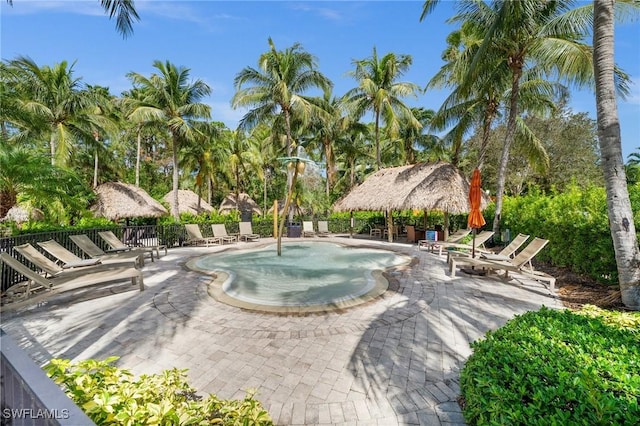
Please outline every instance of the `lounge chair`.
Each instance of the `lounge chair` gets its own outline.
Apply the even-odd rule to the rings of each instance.
[[[187,233],[187,240],[183,243],[186,244],[192,245],[205,244],[207,247],[211,244],[221,244],[223,240],[219,237],[204,237],[202,234],[198,224],[185,224],[185,229]]]
[[[317,235],[326,237],[330,236],[330,232],[328,228],[328,221],[318,221],[318,230]]]
[[[112,265],[89,270],[84,268],[81,273],[71,273],[49,278],[44,277],[31,269],[6,252],[1,252],[0,257],[0,262],[5,264],[12,269],[25,277],[27,281],[11,286],[11,292],[5,292],[8,298],[12,294],[22,293],[22,296],[12,300],[16,302],[25,301],[32,301],[36,298],[46,297],[59,293],[90,285],[131,279],[132,284],[139,284],[140,291],[144,290],[143,276],[140,270],[130,266]],[[20,306],[15,304],[9,304],[2,307],[7,308]],[[47,290],[36,295],[37,290]]]
[[[519,253],[513,259],[505,260],[493,260],[477,258],[455,256],[450,259],[450,276],[454,278],[457,267],[466,266],[483,269],[489,272],[505,270],[504,278],[508,278],[509,271],[519,273],[536,280],[548,282],[552,292],[555,286],[555,278],[543,272],[534,270],[531,261],[548,243],[548,240],[542,239],[536,237]]]
[[[97,234],[110,246],[110,251],[119,252],[131,251],[132,252],[141,252],[149,255],[153,263],[154,260],[154,251],[156,254],[156,258],[160,258],[159,252],[160,246],[154,246],[146,247],[142,246],[132,247],[123,243],[112,231],[102,231]],[[165,256],[166,254],[166,246],[162,246],[165,250]]]
[[[106,266],[98,259],[89,259],[99,262],[95,264],[89,264],[85,262],[70,268],[65,268],[52,261],[29,243],[25,243],[25,244],[13,247],[17,252],[39,269],[46,275],[53,277],[79,272],[83,273],[87,271],[102,268]],[[136,265],[134,259],[130,259],[129,266],[135,267]],[[126,263],[122,260],[110,263]]]
[[[239,239],[246,241],[255,241],[260,239],[260,235],[253,233],[252,226],[252,222],[239,222]]]
[[[529,235],[522,234],[518,234],[512,241],[499,252],[495,253],[484,248],[476,247],[476,256],[482,259],[495,260],[509,260],[514,256],[516,251],[520,248],[529,237]],[[447,261],[450,265],[452,256],[464,256],[468,257],[472,255],[472,251],[449,251]]]
[[[433,246],[432,251],[438,250],[438,254],[441,255],[443,250],[447,250],[447,262],[450,254],[463,252],[468,253],[472,253],[475,247],[476,252],[480,252],[481,249],[486,251],[484,244],[494,235],[494,231],[482,231],[477,234],[473,240],[466,244],[442,242]]]
[[[211,225],[213,236],[222,240],[222,244],[227,243],[232,243],[237,242],[237,237],[234,235],[229,235],[226,230],[226,226],[223,224],[213,224]]]
[[[315,230],[314,229],[313,222],[311,221],[303,221],[302,237],[312,236],[316,236],[317,234]]]
[[[56,276],[62,273],[65,269],[44,255],[29,243],[25,243],[14,247],[14,250],[18,252],[23,257],[34,265],[46,275],[52,276]]]
[[[458,243],[464,238],[471,233],[471,229],[460,229],[449,235],[449,237],[443,242],[446,243]],[[424,239],[426,240],[419,240],[418,245],[419,249],[421,249],[433,251],[438,245],[443,243],[436,240]]]
[[[70,238],[85,254],[92,258],[98,258],[103,261],[118,259],[116,260],[126,261],[128,260],[135,261],[136,265],[140,268],[144,266],[144,252],[134,251],[115,253],[107,253],[99,247],[85,234],[79,234],[77,235],[71,235]]]
[[[58,260],[63,269],[80,267],[85,266],[93,266],[97,264],[122,263],[132,262],[135,267],[137,264],[137,258],[117,257],[109,257],[109,256],[85,259],[81,258],[54,240],[50,240],[37,243],[40,247]]]
[[[67,249],[54,240],[50,240],[42,242],[37,242],[38,245],[52,256],[58,260],[57,263],[61,265],[63,269],[87,266],[93,266],[102,262],[101,258],[93,258],[83,259]]]

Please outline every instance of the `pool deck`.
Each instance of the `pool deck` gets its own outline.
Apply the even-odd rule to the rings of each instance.
[[[185,263],[196,256],[234,248],[274,242],[273,238],[263,238],[260,243],[239,243],[224,246],[175,248],[155,262],[146,262],[144,269],[145,291],[125,283],[104,287],[92,287],[51,297],[41,304],[2,314],[1,327],[41,366],[54,357],[76,360],[120,355],[118,366],[129,369],[135,374],[154,373],[170,368],[188,369],[189,383],[202,394],[213,393],[222,398],[243,398],[247,389],[257,389],[256,395],[278,425],[464,425],[464,420],[456,400],[460,394],[459,372],[471,351],[469,344],[519,314],[544,306],[560,308],[561,304],[543,284],[516,276],[510,281],[470,276],[459,271],[454,279],[447,275],[446,257],[419,250],[415,244],[391,243],[374,240],[336,236],[327,238],[304,238],[358,245],[366,244],[398,251],[414,258],[412,267],[389,272],[392,289],[376,300],[342,311],[296,315],[251,312],[217,302],[207,292],[211,276],[185,268]]]

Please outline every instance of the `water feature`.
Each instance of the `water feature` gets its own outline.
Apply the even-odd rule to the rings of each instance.
[[[388,289],[388,282],[382,275],[383,270],[409,263],[409,258],[390,251],[366,247],[352,247],[326,242],[285,243],[282,256],[277,256],[274,244],[259,249],[231,251],[207,255],[189,262],[188,266],[197,270],[214,272],[217,276],[213,288],[213,296],[225,303],[246,308],[278,312],[291,312],[296,310],[307,312],[349,307],[378,297]]]

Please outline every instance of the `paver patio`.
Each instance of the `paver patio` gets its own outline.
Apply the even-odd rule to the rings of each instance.
[[[489,330],[498,328],[513,316],[543,306],[562,307],[542,284],[517,277],[510,282],[459,274],[454,279],[447,276],[446,257],[418,250],[415,245],[338,237],[321,240],[357,245],[364,244],[390,248],[415,258],[412,267],[391,272],[392,289],[377,300],[345,311],[296,316],[249,312],[217,302],[206,293],[211,277],[185,268],[184,264],[192,257],[238,247],[247,248],[258,243],[243,243],[214,247],[175,248],[154,263],[147,262],[144,268],[146,290],[142,292],[127,283],[98,289],[94,287],[48,299],[46,303],[2,315],[2,328],[41,366],[54,357],[81,359],[120,355],[118,366],[130,369],[134,374],[155,373],[173,367],[188,369],[189,383],[203,393],[214,393],[223,398],[243,398],[247,389],[257,388],[256,398],[264,404],[278,425],[323,424],[356,425],[461,425],[464,421],[456,400],[459,394],[459,372],[471,350],[468,345]],[[273,243],[273,239],[263,238],[263,243]]]

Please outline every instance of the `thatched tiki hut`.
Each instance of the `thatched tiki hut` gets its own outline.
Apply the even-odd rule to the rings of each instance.
[[[435,163],[421,163],[413,165],[382,169],[366,178],[362,184],[354,188],[334,205],[334,211],[383,211],[388,212],[388,221],[390,241],[392,237],[392,220],[390,212],[394,211],[415,209],[444,211],[445,216],[450,213],[459,214],[468,213],[470,209],[468,197],[469,191],[469,181],[459,170],[449,163],[439,162]],[[482,209],[487,205],[487,197],[483,197]],[[447,227],[445,222],[445,232]]]
[[[118,221],[124,219],[147,217],[155,218],[168,215],[166,208],[142,189],[130,184],[119,182],[109,182],[98,186],[95,190],[97,197],[95,204],[90,209],[97,217],[104,217],[113,221]]]
[[[214,208],[194,192],[190,190],[178,190],[178,210],[179,214],[185,213],[189,213],[194,215],[198,215],[202,213],[208,213],[214,210]],[[171,191],[164,195],[163,200],[168,203],[170,207],[170,211],[172,211],[174,202],[173,191]]]
[[[234,210],[237,210],[242,213],[248,214],[248,212],[258,215],[262,215],[262,210],[259,206],[248,194],[244,193],[240,193],[236,201],[236,193],[231,193],[225,197],[220,206],[219,211],[220,214],[227,214]]]

